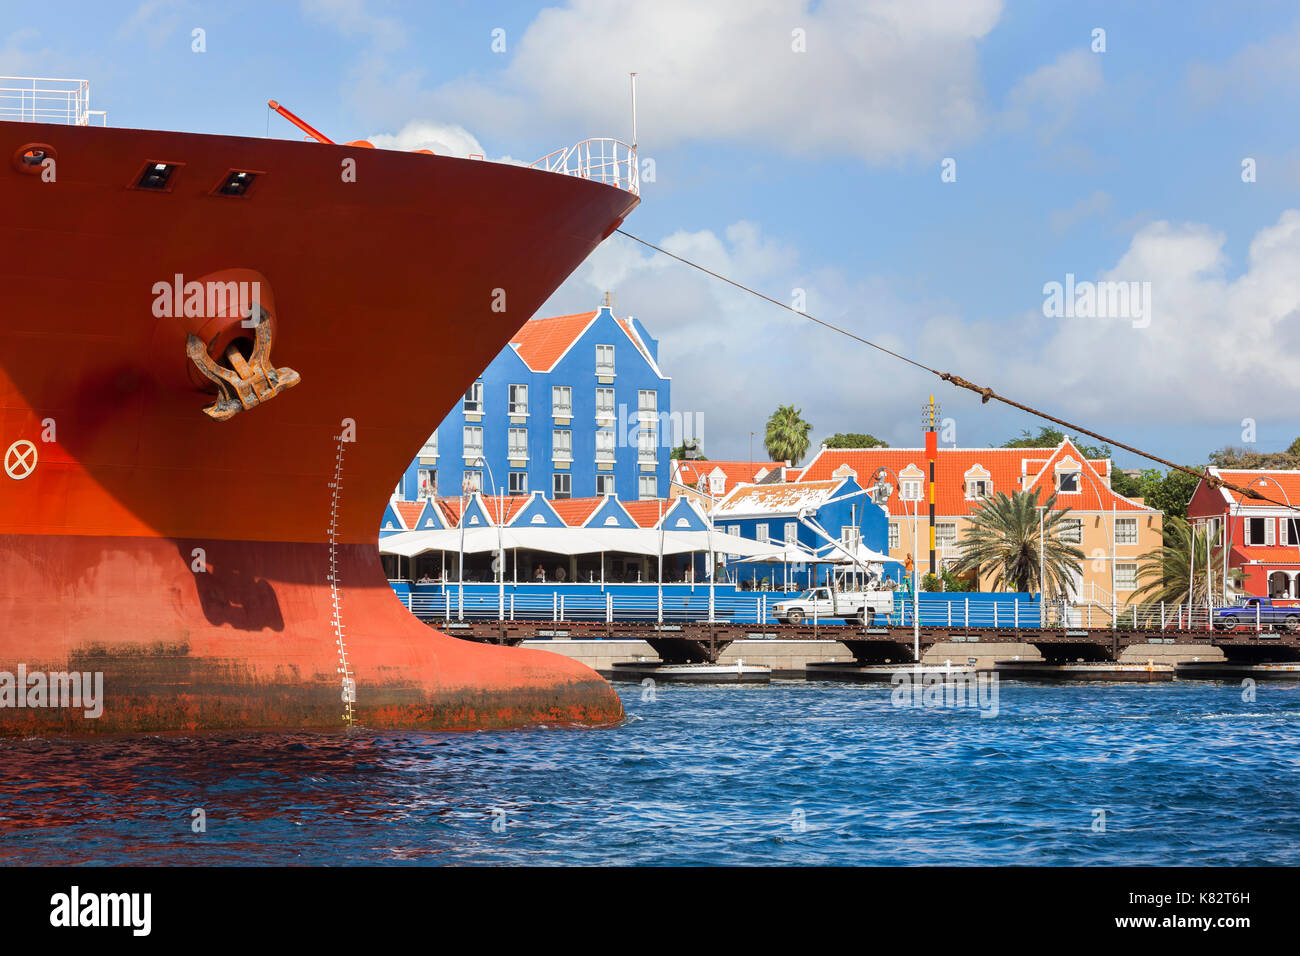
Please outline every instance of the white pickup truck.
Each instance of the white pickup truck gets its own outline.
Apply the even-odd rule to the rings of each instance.
[[[844,619],[854,623],[871,625],[876,618],[887,618],[894,610],[894,596],[892,591],[839,591],[824,587],[816,587],[775,604],[772,609],[774,617],[780,622],[796,625],[808,620]]]

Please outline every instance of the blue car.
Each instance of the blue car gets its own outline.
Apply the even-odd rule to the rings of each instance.
[[[1292,631],[1300,629],[1300,607],[1288,606],[1275,606],[1271,598],[1255,597],[1242,597],[1232,606],[1216,609],[1214,616],[1214,627],[1227,631],[1231,631],[1239,627],[1252,628],[1257,624],[1261,627],[1280,626]]]

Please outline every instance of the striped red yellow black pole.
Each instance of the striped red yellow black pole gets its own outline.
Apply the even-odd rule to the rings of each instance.
[[[936,534],[935,489],[937,449],[937,409],[933,395],[931,395],[924,415],[925,433],[925,444],[929,467],[929,571],[932,575],[937,574],[936,555]]]

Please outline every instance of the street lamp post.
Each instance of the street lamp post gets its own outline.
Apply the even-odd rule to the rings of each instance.
[[[919,631],[919,582],[918,578],[919,560],[915,553],[913,555],[912,582],[914,661],[918,668],[921,663]],[[894,488],[882,479],[890,474],[896,479],[900,501],[907,500],[902,497],[901,478],[891,469],[882,465],[874,474],[875,483],[872,498],[878,504],[885,504],[893,492]],[[918,533],[918,513],[916,499],[911,499],[913,520],[913,552],[917,551]]]
[[[497,501],[497,531],[498,543],[496,576],[498,584],[499,596],[499,620],[504,620],[504,554],[501,527],[503,520],[503,500],[491,469],[485,458],[480,456],[474,464],[487,470],[493,491]],[[462,536],[463,534],[463,509],[462,511]]]

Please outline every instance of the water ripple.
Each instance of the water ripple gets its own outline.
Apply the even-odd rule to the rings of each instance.
[[[1300,864],[1300,687],[1261,683],[1248,704],[1235,683],[1177,683],[1155,686],[1002,684],[997,718],[983,719],[974,710],[894,708],[888,687],[777,682],[767,686],[658,688],[655,701],[642,701],[639,685],[622,690],[629,719],[616,730],[537,730],[451,734],[375,733],[160,735],[84,741],[30,739],[0,742],[0,863],[53,864],[926,864]],[[206,815],[206,833],[192,831],[195,808]]]

